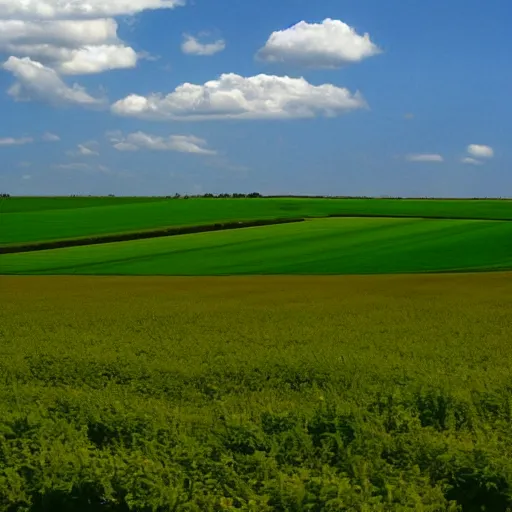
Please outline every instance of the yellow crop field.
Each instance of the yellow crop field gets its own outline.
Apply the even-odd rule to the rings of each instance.
[[[220,277],[188,278],[130,277],[0,277],[0,511],[85,510],[128,511],[201,511],[233,510],[256,511],[504,511],[512,507],[512,410],[510,369],[512,365],[512,274],[508,273],[443,275]]]

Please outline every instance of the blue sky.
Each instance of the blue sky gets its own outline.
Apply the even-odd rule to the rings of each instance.
[[[18,195],[77,194],[155,195],[181,193],[257,191],[267,194],[307,194],[471,197],[512,196],[512,100],[511,31],[512,3],[506,0],[432,0],[428,2],[393,0],[292,0],[245,2],[230,0],[111,0],[32,0],[28,6],[21,0],[0,0],[0,190]]]

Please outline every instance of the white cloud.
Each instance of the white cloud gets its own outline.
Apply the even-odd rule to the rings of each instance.
[[[133,49],[122,44],[117,37],[117,22],[112,19],[97,19],[93,20],[71,20],[41,21],[37,22],[18,20],[0,20],[0,52],[19,57],[28,57],[58,71],[63,74],[92,74],[115,69],[132,68],[136,66],[138,58],[137,54]]]
[[[494,155],[494,151],[492,147],[485,145],[470,144],[467,148],[468,153],[474,157],[479,158],[492,158]]]
[[[106,135],[109,136],[114,148],[120,151],[136,151],[140,150],[169,151],[207,155],[215,155],[216,151],[208,149],[206,140],[194,136],[176,135],[165,137],[147,134],[140,131],[135,133],[129,134],[125,137],[117,131]]]
[[[43,44],[36,45],[9,45],[4,48],[4,52],[19,57],[28,57],[34,60],[54,69],[62,74],[73,75],[98,73],[118,69],[126,69],[135,67],[138,60],[138,55],[132,48],[121,45],[84,45],[78,49],[72,49]]]
[[[48,45],[56,47],[78,48],[82,45],[93,45],[102,44],[106,41],[117,41],[117,23],[114,19],[102,18],[104,19],[82,20],[34,21],[28,21],[12,19],[0,20],[0,45],[10,44],[17,45]]]
[[[478,166],[483,164],[483,162],[471,157],[466,157],[461,160],[462,163],[469,165],[473,165]]]
[[[341,21],[328,18],[321,23],[309,23],[302,21],[290,28],[272,33],[265,45],[256,56],[261,60],[273,63],[288,63],[313,68],[336,68],[347,64],[361,61],[366,58],[379,54],[381,50],[371,41],[369,34],[359,35],[355,29]]]
[[[78,154],[82,156],[99,156],[98,152],[84,145],[80,144],[78,146]]]
[[[99,156],[99,153],[83,145],[79,144],[78,147],[78,153],[83,156]]]
[[[126,142],[118,142],[113,145],[113,147],[119,151],[137,151],[141,148],[133,144]]]
[[[63,74],[89,74],[118,69],[135,68],[138,58],[136,53],[132,48],[121,45],[101,45],[99,46],[85,46],[77,50],[70,51],[68,58],[57,65],[57,70]]]
[[[0,146],[11,146],[24,145],[33,142],[32,138],[28,137],[18,138],[8,137],[6,138],[0,138]]]
[[[406,157],[407,160],[411,162],[429,162],[440,163],[444,161],[444,159],[442,155],[436,154],[411,154]]]
[[[0,18],[14,18],[34,20],[47,19],[94,18],[136,14],[145,10],[166,9],[171,9],[185,4],[185,0],[1,0],[0,7]]]
[[[12,72],[18,80],[7,92],[17,100],[38,100],[56,105],[67,104],[96,105],[102,102],[91,96],[79,85],[69,87],[61,80],[61,75],[93,74],[118,69],[130,69],[136,66],[139,58],[148,58],[144,52],[137,53],[134,49],[124,44],[117,36],[118,26],[114,16],[132,16],[145,10],[170,9],[184,5],[187,0],[0,0],[0,55],[5,55],[7,59],[2,68]]]
[[[3,65],[4,69],[12,73],[18,81],[9,89],[8,93],[16,99],[20,101],[25,101],[36,100],[46,102],[55,105],[78,105],[87,107],[98,106],[105,102],[99,98],[95,98],[88,94],[85,89],[77,84],[70,86],[65,84],[56,71],[28,58],[24,58],[10,57]]]
[[[195,37],[190,35],[184,34],[184,40],[181,46],[183,53],[192,55],[205,56],[210,56],[223,51],[226,47],[225,40],[219,39],[211,43],[202,43]]]
[[[61,140],[59,136],[50,132],[47,132],[43,134],[42,139],[43,141],[50,142],[57,142]]]
[[[234,74],[224,74],[217,80],[210,81],[202,85],[185,83],[166,96],[157,93],[146,97],[133,94],[111,105],[112,112],[118,115],[160,120],[246,119],[312,118],[321,115],[333,117],[349,111],[366,107],[366,102],[359,92],[353,94],[347,89],[328,84],[316,86],[309,83],[303,78],[280,77],[263,74],[247,78]]]
[[[95,156],[99,156],[99,152],[96,149],[99,144],[95,141],[89,141],[84,143],[77,145],[77,149],[74,151],[67,151],[69,156],[81,157],[83,156],[88,157]]]

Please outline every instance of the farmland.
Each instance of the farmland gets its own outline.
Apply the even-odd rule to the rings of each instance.
[[[11,198],[0,201],[0,245],[14,244],[86,237],[118,233],[143,231],[174,226],[191,226],[221,222],[298,217],[324,217],[329,215],[431,217],[440,217],[458,219],[512,219],[512,201],[502,200],[477,200],[473,201],[427,200],[347,199],[272,199],[268,198],[252,199],[201,199],[179,200],[156,198],[86,198]]]
[[[510,512],[512,508],[512,346],[510,342],[512,295],[512,201],[486,201],[305,199],[9,198],[0,204],[0,245],[16,252],[0,256],[0,512],[48,512],[56,510],[122,512],[303,512]],[[163,227],[174,235],[188,225],[191,233],[142,239]],[[244,228],[237,222],[271,222],[283,218],[288,223]],[[111,242],[119,233],[135,239]],[[215,223],[219,231],[206,231]],[[41,250],[48,241],[53,248]]]
[[[512,507],[512,442],[510,312],[512,308],[512,275],[505,273],[455,275],[179,278],[151,277],[0,277],[0,387],[0,511],[80,510],[85,511],[169,510],[182,511],[244,510],[249,511],[492,511],[505,512]]]
[[[168,275],[310,274],[372,274],[391,273],[504,270],[512,269],[512,222],[492,221],[357,218],[311,220],[307,222],[187,235],[90,246],[55,249],[29,253],[0,255],[0,270],[5,274]]]

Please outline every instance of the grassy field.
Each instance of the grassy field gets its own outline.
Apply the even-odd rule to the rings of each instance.
[[[298,199],[207,199],[167,200],[160,198],[8,198],[0,201],[0,245],[45,241],[139,231],[175,226],[187,226],[221,222],[298,217],[321,217],[334,214],[347,215],[357,215],[466,218],[483,219],[512,219],[512,201],[500,200],[457,201],[443,200],[395,200],[373,199],[364,200]]]
[[[82,208],[91,208],[109,206],[125,206],[131,204],[137,204],[155,202],[167,201],[167,198],[157,197],[109,197],[105,196],[97,197],[74,197],[56,196],[54,197],[13,197],[0,199],[0,210],[4,213],[18,213],[39,212],[51,210],[72,210]]]
[[[0,273],[9,274],[171,275],[299,274],[347,274],[458,271],[512,270],[512,222],[443,220],[345,218],[313,220],[302,223],[271,226],[134,241],[0,256]]]
[[[254,511],[505,512],[512,509],[512,437],[510,313],[512,309],[512,273],[463,275],[219,278],[0,277],[0,508],[1,512],[67,510],[123,512],[130,511]]]

